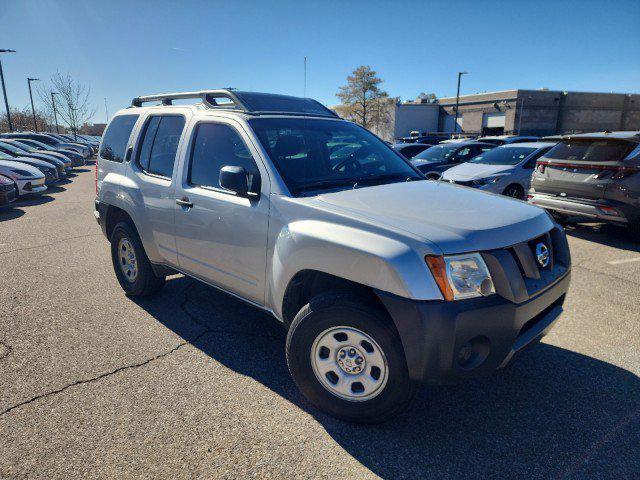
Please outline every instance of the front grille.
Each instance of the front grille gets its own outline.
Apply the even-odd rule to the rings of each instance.
[[[482,253],[492,276],[497,293],[507,299],[517,303],[525,301],[539,293],[562,277],[570,267],[570,256],[567,242],[561,230],[553,227],[549,232],[530,240],[506,248]],[[546,246],[548,255],[546,266],[539,261],[536,249],[537,245],[542,243]]]
[[[11,184],[0,184],[0,192],[9,192],[14,190],[14,186]]]

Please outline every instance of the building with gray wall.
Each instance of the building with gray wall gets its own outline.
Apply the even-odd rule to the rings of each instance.
[[[458,131],[471,134],[517,134],[544,135],[611,130],[640,130],[640,94],[572,92],[542,90],[508,90],[497,92],[459,96],[459,110]],[[438,127],[439,131],[452,132],[456,97],[440,98],[437,104],[441,107]]]

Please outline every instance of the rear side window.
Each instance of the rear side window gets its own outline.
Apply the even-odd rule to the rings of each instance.
[[[137,115],[121,115],[113,119],[109,125],[103,137],[99,155],[102,159],[117,162],[122,162],[124,158],[126,147],[132,130],[139,116]]]
[[[185,123],[184,117],[175,115],[167,115],[165,116],[154,116],[149,119],[145,127],[143,134],[143,140],[138,155],[138,163],[145,172],[171,178],[172,174],[179,142]]]
[[[591,161],[595,162],[606,161],[621,161],[633,150],[633,146],[630,142],[605,140],[603,141],[571,141],[561,142],[550,150],[545,156],[550,159],[578,161]]]
[[[225,166],[239,166],[244,168],[252,175],[257,173],[257,169],[250,153],[237,132],[229,126],[215,123],[203,123],[198,125],[192,149],[188,183],[197,186],[220,188],[219,180],[220,170]]]

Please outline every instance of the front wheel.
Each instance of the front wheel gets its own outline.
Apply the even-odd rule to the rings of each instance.
[[[525,197],[524,190],[520,185],[516,185],[514,184],[515,185],[510,185],[503,191],[503,195],[511,197],[516,199],[523,200],[524,200]]]
[[[384,421],[399,413],[408,405],[416,390],[416,385],[409,377],[404,352],[398,335],[391,321],[385,313],[361,300],[346,294],[326,294],[314,299],[300,310],[290,328],[287,338],[287,362],[294,381],[305,396],[316,406],[327,413],[344,420],[360,423],[375,423]]]
[[[134,228],[128,222],[120,222],[115,226],[110,239],[111,245],[112,262],[116,276],[122,288],[129,297],[143,297],[151,295],[159,291],[165,283],[165,277],[156,275],[146,254],[140,238]]]

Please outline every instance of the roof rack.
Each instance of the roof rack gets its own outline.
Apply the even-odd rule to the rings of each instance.
[[[141,107],[143,103],[158,101],[163,105],[172,105],[174,100],[185,99],[200,99],[205,107],[212,109],[239,111],[254,115],[292,115],[317,116],[339,118],[337,114],[320,103],[312,99],[275,94],[237,91],[230,89],[205,90],[190,92],[182,92],[135,97],[131,103],[131,107]]]
[[[143,103],[155,101],[161,101],[163,105],[172,105],[173,100],[184,99],[201,99],[206,106],[212,108],[220,108],[246,111],[248,112],[251,110],[239,100],[232,90],[228,89],[220,89],[218,90],[206,90],[190,92],[182,92],[152,95],[135,97],[132,101],[131,105],[135,107],[141,107]]]

